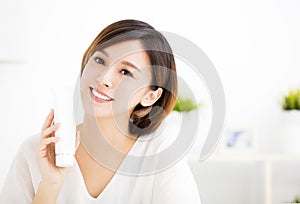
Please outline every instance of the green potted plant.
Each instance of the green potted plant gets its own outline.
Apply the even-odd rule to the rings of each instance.
[[[283,96],[281,101],[280,101],[282,112],[282,120],[281,127],[282,143],[283,151],[289,153],[295,153],[299,154],[300,152],[299,143],[300,145],[300,88],[294,90],[290,90],[287,94]]]
[[[292,202],[293,203],[300,203],[300,196],[296,196]]]
[[[291,204],[300,203],[300,196],[295,196],[295,198],[291,201],[282,202],[282,204]]]
[[[201,114],[199,111],[200,106],[202,106],[202,103],[196,102],[191,98],[187,96],[183,97],[184,96],[181,96],[177,98],[176,103],[174,107],[172,112],[170,114],[166,119],[167,124],[168,124],[166,129],[164,130],[167,130],[167,134],[172,135],[176,138],[183,132],[187,135],[194,135],[196,131],[198,136],[202,133],[199,133],[200,130],[196,128],[191,128],[195,123],[199,124]],[[199,153],[202,143],[201,143],[204,137],[200,136],[198,137],[197,137],[195,141],[189,141],[193,143],[190,149],[189,148],[189,153]],[[204,124],[204,121],[202,121],[202,124]]]
[[[171,114],[171,116],[173,116],[177,122],[178,124],[181,120],[181,119],[185,121],[194,120],[195,117],[198,112],[199,111],[195,111],[201,106],[201,103],[197,103],[192,100],[191,98],[181,96],[177,98],[176,103]]]
[[[173,110],[179,112],[189,112],[199,108],[201,104],[202,103],[195,103],[193,100],[189,98],[185,98],[179,97],[176,102],[175,106],[174,106]]]
[[[172,127],[180,127],[182,122],[183,121],[187,121],[194,120],[194,119],[198,113],[197,109],[200,107],[201,103],[197,103],[192,100],[191,98],[181,96],[177,98],[176,103],[173,109],[173,110],[167,118],[168,123],[170,123],[174,126]]]
[[[288,94],[284,96],[282,102],[281,100],[281,104],[282,110],[287,111],[300,111],[300,89],[295,89],[297,90],[290,90]]]

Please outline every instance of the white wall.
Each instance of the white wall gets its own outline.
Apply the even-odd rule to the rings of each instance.
[[[276,142],[280,125],[280,109],[278,105],[278,98],[291,87],[300,86],[299,78],[300,74],[300,26],[300,2],[296,0],[254,0],[244,1],[238,0],[182,1],[178,3],[171,1],[161,1],[155,0],[142,3],[141,1],[99,1],[95,0],[85,1],[64,1],[12,0],[0,2],[0,91],[1,95],[0,106],[1,113],[0,118],[2,134],[0,146],[1,152],[0,187],[8,170],[11,160],[22,140],[29,135],[39,131],[45,117],[50,109],[49,88],[52,84],[67,82],[71,83],[75,81],[79,70],[82,55],[89,44],[103,27],[119,19],[130,18],[139,19],[150,23],[159,30],[169,31],[182,35],[196,43],[209,57],[215,66],[223,82],[227,103],[227,124],[244,125],[257,129],[259,151],[265,153],[276,152],[278,146]]]

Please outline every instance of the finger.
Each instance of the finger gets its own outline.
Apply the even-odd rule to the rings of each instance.
[[[53,160],[55,157],[55,146],[54,148],[55,144],[56,143],[51,143],[47,145],[47,155],[50,160]]]
[[[60,126],[60,123],[57,123],[53,125],[54,126],[49,127],[43,131],[41,135],[41,139],[49,137],[49,135],[53,134]]]
[[[54,117],[54,111],[52,108],[46,119],[43,125],[42,130],[42,131],[49,127],[50,126],[52,121]]]
[[[80,131],[76,131],[76,139],[75,152],[77,150],[80,144]]]
[[[50,152],[55,152],[55,143],[51,143],[47,145],[47,151]]]
[[[49,144],[58,142],[59,140],[59,138],[57,137],[48,137],[50,138],[46,138],[41,141],[40,146],[40,150],[42,151],[46,149]]]

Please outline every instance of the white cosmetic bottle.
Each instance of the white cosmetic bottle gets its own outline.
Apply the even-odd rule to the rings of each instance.
[[[76,132],[76,127],[74,119],[73,108],[73,97],[74,89],[70,86],[64,86],[52,88],[52,94],[54,113],[54,119],[55,123],[60,123],[60,126],[56,132],[55,130],[55,136],[61,139],[57,142],[55,144],[56,166],[61,167],[69,167],[73,166],[75,158],[74,157],[75,152]]]

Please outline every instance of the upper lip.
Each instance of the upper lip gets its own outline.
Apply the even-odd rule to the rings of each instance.
[[[101,91],[93,87],[89,87],[92,89],[95,89],[96,92],[111,99],[111,100],[115,100],[113,98]]]

